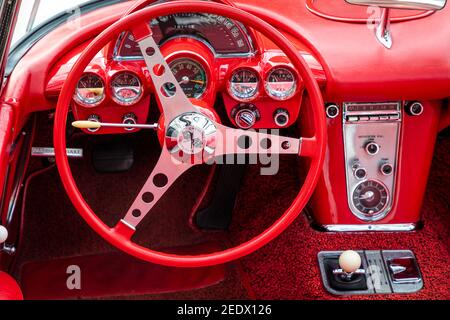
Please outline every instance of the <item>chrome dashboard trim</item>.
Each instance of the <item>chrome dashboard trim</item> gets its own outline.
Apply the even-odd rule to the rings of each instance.
[[[345,163],[344,168],[346,175],[347,200],[349,208],[355,217],[363,221],[372,222],[380,220],[387,216],[392,208],[395,196],[396,188],[396,181],[398,169],[399,145],[401,132],[402,116],[402,103],[398,101],[390,102],[347,102],[343,103],[343,114],[342,118],[343,124],[343,136]],[[377,212],[372,216],[368,216],[358,210],[355,206],[352,198],[358,184],[369,180],[376,180],[384,184],[388,191],[388,198],[386,206],[379,212]],[[391,149],[389,160],[380,159],[377,163],[373,158],[374,156],[367,157],[364,150],[358,150],[355,139],[370,141],[372,139],[367,139],[368,136],[374,136],[388,145],[382,145]],[[368,174],[365,180],[359,181],[354,179],[352,165],[357,159],[360,163],[361,158],[366,162],[361,164],[366,168]],[[378,167],[383,163],[389,161],[394,169],[393,173],[389,176],[385,176],[379,175]],[[358,111],[348,110],[352,106],[369,106],[370,110]],[[376,107],[385,105],[392,105],[395,109],[382,110]],[[383,135],[373,133],[374,127],[381,131],[384,127]],[[395,133],[395,137],[390,139],[385,136],[391,136]],[[380,115],[385,115],[385,119],[381,119]],[[385,152],[383,154],[378,156],[386,156]],[[378,118],[376,121],[373,117]]]
[[[360,224],[362,225],[354,224],[355,225],[349,224],[345,224],[325,225],[319,226],[329,232],[404,232],[413,231],[417,228],[417,224],[413,223],[406,223],[404,224]]]

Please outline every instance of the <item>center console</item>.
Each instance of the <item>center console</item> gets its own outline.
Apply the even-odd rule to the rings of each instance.
[[[326,103],[328,143],[322,174],[308,208],[308,212],[312,219],[314,227],[326,231],[410,231],[415,229],[422,223],[420,214],[439,125],[439,118],[442,106],[436,101],[397,101],[363,102],[341,101]]]

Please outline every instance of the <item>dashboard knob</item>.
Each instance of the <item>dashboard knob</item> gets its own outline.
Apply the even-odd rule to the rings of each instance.
[[[135,114],[133,113],[129,113],[125,115],[124,114],[123,120],[123,124],[129,125],[133,125],[137,124],[137,118]],[[127,131],[133,131],[134,129],[135,128],[127,127],[124,129]]]
[[[339,257],[339,265],[342,270],[347,273],[352,273],[358,270],[361,266],[361,258],[359,254],[355,251],[351,250],[347,250],[342,253]]]
[[[100,117],[98,115],[94,114],[93,114],[89,116],[87,120],[93,122],[101,122]],[[91,132],[95,132],[99,130],[99,128],[88,128],[87,130]]]
[[[235,121],[237,126],[242,129],[247,129],[252,128],[255,124],[258,118],[258,114],[253,110],[249,108],[243,108],[243,109],[238,110],[235,116]]]
[[[284,109],[279,109],[275,111],[274,116],[274,121],[277,126],[281,127],[285,127],[288,123],[290,118],[289,115],[288,111]]]
[[[365,168],[361,167],[356,167],[353,172],[356,179],[359,180],[365,179],[367,176],[367,170]]]
[[[8,236],[8,232],[6,228],[4,226],[0,225],[0,244],[2,244],[7,240]]]
[[[377,143],[373,142],[369,142],[366,146],[365,149],[368,154],[372,156],[377,154],[379,152],[380,148],[380,147]]]
[[[329,119],[333,119],[339,116],[340,110],[339,112],[339,107],[335,104],[328,104],[326,107],[326,114]]]
[[[393,172],[393,166],[389,163],[385,163],[381,165],[380,170],[380,171],[383,175],[388,176],[392,174]]]
[[[419,102],[415,101],[415,102],[408,103],[406,107],[406,111],[409,115],[414,116],[418,116],[422,114],[424,110],[424,109],[423,105]]]

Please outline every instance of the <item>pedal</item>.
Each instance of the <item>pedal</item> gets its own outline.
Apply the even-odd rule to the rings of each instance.
[[[103,173],[111,173],[128,171],[132,166],[134,162],[134,153],[133,149],[128,141],[120,139],[114,139],[106,141],[100,142],[94,145],[92,152],[92,157],[93,165],[96,171]]]

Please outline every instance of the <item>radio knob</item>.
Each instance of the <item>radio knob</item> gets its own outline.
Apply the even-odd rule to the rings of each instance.
[[[367,170],[365,168],[361,167],[356,167],[353,172],[356,179],[359,180],[365,179],[367,176]]]
[[[383,175],[388,176],[392,174],[393,172],[393,167],[392,165],[388,163],[383,163],[385,164],[381,165],[380,170]]]
[[[241,109],[236,113],[235,117],[235,121],[237,126],[242,129],[248,129],[254,126],[257,120],[258,116],[256,112],[250,109],[244,108],[245,109]]]
[[[365,149],[368,154],[372,156],[377,154],[379,152],[380,148],[380,147],[377,143],[373,142],[369,142],[366,146]]]

